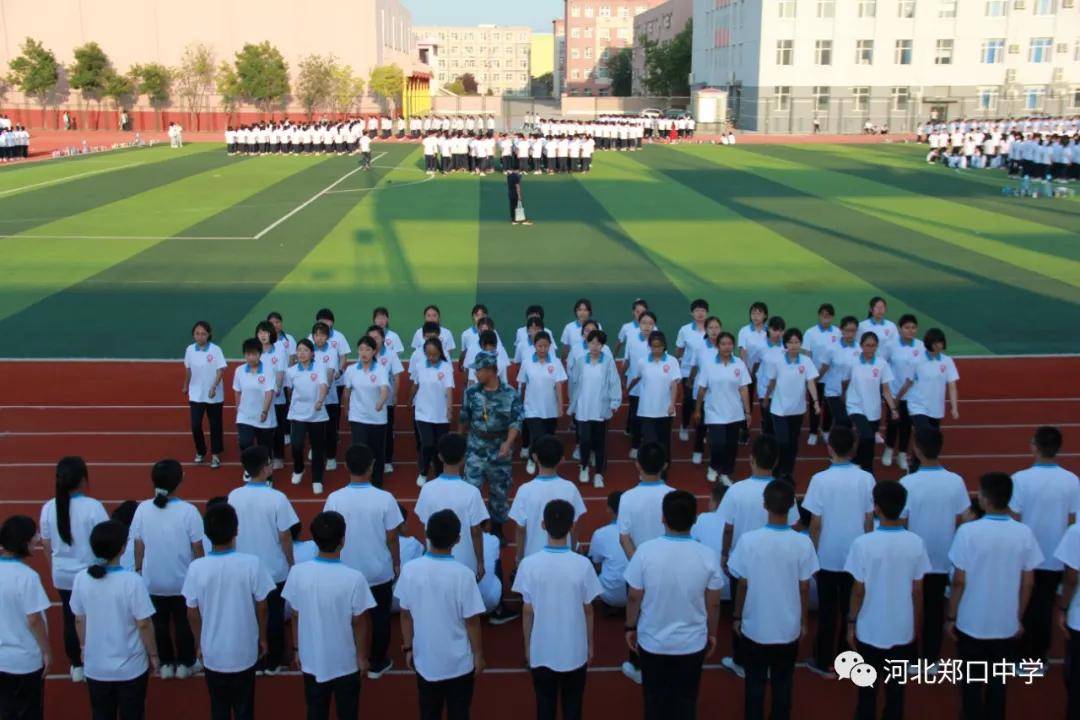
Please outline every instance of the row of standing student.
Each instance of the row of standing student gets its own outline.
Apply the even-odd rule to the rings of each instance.
[[[799,515],[792,485],[770,475],[780,453],[771,435],[758,436],[751,455],[751,476],[728,490],[717,484],[709,514],[696,518],[696,499],[663,481],[666,453],[654,442],[640,448],[640,483],[612,503],[625,584],[627,675],[642,684],[646,718],[694,718],[702,663],[717,647],[721,590],[731,581],[733,652],[721,665],[746,679],[745,717],[764,718],[765,684],[773,684],[772,718],[788,718],[799,642],[806,635],[810,579],[817,578],[818,628],[810,670],[832,678],[834,654],[854,646],[883,678],[886,660],[925,659],[924,672],[938,673],[943,631],[954,637],[959,658],[971,662],[1047,658],[1057,586],[1064,580],[1059,621],[1069,632],[1070,659],[1080,650],[1080,604],[1075,599],[1080,552],[1080,479],[1055,463],[1063,438],[1056,428],[1040,427],[1032,439],[1036,465],[1015,474],[989,473],[981,478],[976,513],[961,478],[940,466],[941,430],[924,426],[915,437],[921,469],[897,481],[879,481],[850,462],[856,439],[847,427],[832,431],[829,468],[813,475]],[[298,520],[286,496],[268,485],[272,465],[266,448],[250,447],[242,457],[248,481],[200,518],[194,507],[176,496],[183,472],[174,460],[153,467],[154,498],[139,505],[129,527],[107,518],[101,504],[85,495],[88,471],[80,459],[66,457],[57,466],[57,497],[42,508],[41,531],[64,602],[66,636],[71,619],[95,718],[142,717],[148,678],[181,653],[203,657],[214,717],[252,717],[257,660],[270,672],[284,655],[284,602],[291,607],[309,718],[327,718],[332,696],[342,717],[356,717],[362,676],[378,679],[388,668],[390,595],[398,597],[402,618],[402,652],[417,678],[421,718],[438,717],[445,704],[453,717],[467,717],[475,675],[485,667],[479,620],[486,608],[477,585],[486,572],[476,543],[487,514],[478,490],[460,480],[466,439],[449,433],[438,444],[445,472],[423,488],[415,510],[427,529],[428,553],[406,564],[397,548],[402,517],[394,497],[370,484],[375,453],[359,444],[347,453],[351,483],[332,495],[310,528],[319,552],[313,562],[301,562],[289,533]],[[524,597],[526,651],[536,690],[538,717],[553,718],[561,701],[565,717],[579,717],[593,642],[592,601],[619,605],[618,583],[604,583],[606,567],[598,529],[591,550],[601,575],[573,553],[572,527],[586,510],[574,484],[556,475],[564,450],[553,436],[544,436],[532,450],[542,474],[521,488],[510,512],[519,529],[513,589]],[[5,652],[0,653],[0,695],[5,717],[34,717],[51,656],[42,613],[49,605],[36,574],[21,564],[35,535],[34,520],[16,516],[0,528],[0,571],[11,576],[0,588]],[[961,689],[965,718],[1005,717],[1005,684],[996,680]],[[903,685],[885,683],[886,717],[903,716]],[[1071,714],[1080,698],[1080,669],[1071,662],[1067,676]],[[859,690],[858,718],[875,717],[875,689]],[[122,556],[133,538],[135,573],[127,572]],[[204,531],[212,547],[201,559]]]

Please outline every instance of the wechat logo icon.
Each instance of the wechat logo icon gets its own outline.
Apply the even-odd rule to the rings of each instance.
[[[840,679],[849,679],[856,687],[867,688],[873,687],[877,679],[877,670],[871,665],[867,664],[859,653],[852,651],[845,651],[837,656],[834,661],[834,667]]]

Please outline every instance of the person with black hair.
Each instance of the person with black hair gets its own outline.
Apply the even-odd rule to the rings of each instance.
[[[638,412],[641,399],[640,380],[634,381],[638,376],[638,367],[649,359],[651,352],[650,339],[656,329],[657,321],[655,314],[646,309],[637,317],[637,331],[627,335],[625,341],[624,373],[627,386],[628,422],[627,431],[631,440],[630,459],[635,459],[642,443],[642,424]],[[661,344],[666,347],[666,340]]]
[[[817,380],[818,398],[826,398],[824,366],[828,364],[834,347],[839,344],[841,337],[841,330],[833,324],[835,309],[831,303],[824,303],[819,306],[817,314],[818,322],[804,332],[804,349],[808,351],[819,373]],[[825,437],[832,427],[833,419],[829,405],[825,402],[820,415],[811,413],[809,419],[809,433],[806,444],[813,447],[820,440],[825,443]]]
[[[142,575],[155,609],[153,620],[156,642],[162,662],[161,679],[185,679],[201,671],[202,665],[197,661],[194,636],[189,624],[181,591],[190,563],[203,554],[202,542],[204,534],[202,518],[195,506],[177,497],[176,492],[184,478],[180,462],[168,459],[155,463],[150,474],[155,496],[139,504],[131,523],[130,536],[134,544],[134,570]]]
[[[364,574],[376,603],[370,614],[372,629],[367,677],[371,679],[378,679],[393,666],[388,656],[393,580],[399,575],[401,563],[399,553],[398,532],[404,521],[394,497],[374,484],[375,472],[381,468],[373,450],[364,444],[353,444],[346,452],[346,464],[350,477],[349,485],[330,494],[323,508],[325,512],[337,512],[345,519],[346,533],[341,558],[345,565]]]
[[[585,341],[586,347],[579,360],[573,361],[570,382],[572,390],[570,406],[567,411],[575,420],[577,426],[579,473],[578,482],[586,485],[590,478],[590,465],[594,474],[592,479],[594,487],[603,489],[607,458],[607,434],[609,422],[622,403],[622,385],[614,358],[607,344],[607,334],[600,330],[590,330]],[[572,351],[571,358],[576,356]]]
[[[436,338],[430,338],[423,342],[425,360],[421,363],[410,364],[410,373],[413,383],[410,387],[410,401],[414,408],[415,422],[420,441],[417,484],[421,488],[428,480],[433,469],[437,476],[444,471],[437,451],[441,438],[448,433],[452,415],[453,401],[453,390],[455,386],[453,367],[444,357],[444,345]]]
[[[40,720],[44,713],[44,682],[52,663],[46,616],[50,603],[39,576],[26,562],[32,555],[32,544],[38,528],[33,520],[23,514],[7,517],[0,527],[0,649],[0,717],[12,720]]]
[[[545,509],[553,500],[567,501],[573,508],[575,524],[585,512],[586,507],[578,489],[573,483],[558,476],[557,469],[564,456],[564,445],[555,435],[540,435],[530,447],[531,459],[539,469],[537,476],[519,487],[509,510],[509,517],[517,526],[515,540],[516,544],[515,563],[520,566],[523,559],[542,550],[546,539],[543,521]]]
[[[844,426],[851,427],[851,421],[847,414],[844,393],[844,382],[850,366],[858,361],[861,351],[856,336],[859,321],[853,316],[844,316],[839,323],[840,329],[839,340],[828,348],[824,361],[820,362],[815,358],[819,371],[819,377],[824,386],[824,399],[834,427]],[[822,433],[822,441],[828,442],[827,433]]]
[[[623,361],[629,360],[629,346],[630,338],[635,334],[640,332],[640,319],[642,315],[649,310],[649,304],[645,299],[639,298],[635,298],[632,303],[631,307],[632,311],[632,319],[621,326],[617,336],[617,343],[614,351],[617,356],[621,351]],[[655,315],[653,319],[655,325]]]
[[[481,621],[485,608],[473,571],[454,560],[452,549],[462,541],[462,523],[451,509],[443,509],[426,516],[427,553],[403,567],[395,591],[401,610],[402,650],[407,667],[416,671],[421,720],[439,720],[445,707],[448,718],[469,718],[475,675],[483,672],[485,666],[481,635]]]
[[[494,333],[494,326],[486,305],[480,303],[473,306],[471,311],[472,325],[461,333],[461,341],[460,356],[462,361],[461,370],[467,370],[467,358],[471,358],[475,353],[481,349],[481,334],[487,324],[490,323],[489,329]],[[501,340],[496,333],[497,347],[503,348]]]
[[[561,703],[563,720],[580,720],[588,666],[593,656],[594,637],[592,601],[603,592],[589,559],[572,551],[570,536],[577,510],[565,499],[552,499],[544,505],[542,525],[547,537],[546,545],[538,552],[530,554],[520,563],[512,589],[523,597],[523,627],[526,662],[530,668],[534,685],[538,720],[555,720]]]
[[[1008,508],[1013,492],[1013,482],[1008,474],[991,471],[980,478],[978,500],[985,513],[982,518],[963,524],[957,531],[949,552],[949,559],[953,566],[952,586],[945,631],[956,640],[957,655],[969,668],[971,663],[997,663],[1017,656],[1017,638],[1022,629],[1021,621],[1031,597],[1034,584],[1034,570],[1045,561],[1037,539],[1029,527],[1010,518]],[[968,682],[961,684],[962,716],[970,719],[1003,720],[1006,716],[1006,684],[1004,675],[990,675],[985,683]]]
[[[875,433],[880,424],[882,413],[882,398],[888,406],[889,415],[895,422],[900,419],[895,399],[890,388],[894,378],[890,364],[878,353],[879,345],[876,334],[868,331],[860,337],[860,358],[846,368],[844,376],[846,412],[858,435],[858,442],[855,458],[856,464],[869,473],[873,472]]]
[[[600,599],[609,614],[619,608],[624,608],[627,600],[627,590],[624,574],[628,559],[620,541],[618,529],[616,524],[623,491],[613,491],[606,497],[606,514],[608,522],[594,531],[589,543],[588,556],[594,565],[602,588]]]
[[[645,720],[690,720],[696,717],[701,672],[704,660],[715,652],[721,591],[727,582],[715,553],[689,536],[696,516],[696,498],[687,491],[675,490],[662,498],[663,535],[641,544],[630,560],[625,575],[629,588],[626,618],[626,641],[630,651],[640,654]]]
[[[212,342],[212,332],[210,324],[205,321],[197,321],[192,328],[193,343],[185,349],[184,362],[185,372],[182,393],[187,394],[190,413],[190,426],[195,447],[195,464],[201,464],[208,452],[202,425],[204,415],[208,418],[210,433],[211,469],[220,468],[220,456],[224,449],[223,417],[224,397],[223,375],[227,365],[224,352]]]
[[[887,666],[897,660],[913,661],[916,656],[915,638],[923,605],[923,578],[931,569],[926,547],[918,535],[906,529],[901,515],[908,496],[903,485],[889,481],[877,483],[873,492],[874,509],[879,521],[878,529],[853,540],[844,568],[854,579],[847,633],[848,646],[856,649],[865,662],[876,669],[879,677],[887,676]],[[884,683],[885,704],[883,718],[900,718],[904,717],[904,685],[898,682]],[[859,687],[856,720],[875,720],[877,716],[877,687]]]
[[[852,540],[873,529],[873,490],[875,482],[873,476],[850,462],[856,440],[853,431],[845,427],[834,427],[829,439],[830,467],[812,476],[802,507],[811,514],[810,535],[817,550],[820,569],[817,575],[818,605],[818,621],[814,657],[806,664],[809,670],[824,677],[835,677],[832,665],[837,653],[849,649],[846,645],[846,624],[849,616],[852,576],[843,569]]]
[[[948,585],[951,566],[947,557],[957,528],[971,517],[971,500],[964,480],[961,476],[942,467],[939,459],[942,451],[943,437],[940,430],[927,426],[915,430],[913,449],[918,469],[899,479],[908,494],[903,514],[909,530],[920,536],[925,544],[931,564],[923,579],[923,597],[920,657],[933,672],[937,671],[936,663],[941,659],[942,635],[945,619],[946,589]]]
[[[484,318],[479,325],[482,329],[480,333],[479,344],[470,347],[470,355],[462,356],[468,381],[467,386],[470,387],[478,382],[476,373],[475,362],[476,357],[482,352],[490,354],[496,357],[496,368],[499,379],[505,384],[509,385],[508,370],[511,364],[511,360],[502,346],[496,333],[493,328],[493,323],[490,318]]]
[[[276,311],[272,311],[266,316],[266,321],[270,323],[276,334],[276,344],[284,351],[288,365],[296,364],[296,352],[297,342],[294,336],[284,331],[283,324],[283,317],[281,313]]]
[[[400,337],[390,326],[390,315],[389,310],[385,307],[380,306],[374,309],[372,315],[372,323],[382,329],[385,340],[385,345],[389,352],[399,357],[405,349],[405,347]]]
[[[531,305],[526,308],[525,315],[525,324],[516,330],[514,345],[514,363],[518,362],[522,352],[527,348],[531,349],[531,336],[544,328],[545,311],[541,305]],[[557,343],[553,338],[552,343],[552,349],[557,351]],[[535,318],[539,321],[538,326],[530,322]]]
[[[203,520],[204,534],[212,546],[206,556],[194,560],[189,567],[182,589],[188,616],[196,641],[197,653],[205,666],[205,677],[210,698],[212,720],[253,720],[255,701],[255,674],[258,658],[267,651],[266,624],[268,595],[275,590],[275,584],[257,556],[235,551],[239,520],[236,510],[225,500],[208,504]]]
[[[44,547],[44,554],[48,560],[53,584],[61,600],[63,615],[63,633],[65,653],[70,663],[70,677],[73,682],[83,682],[85,677],[79,640],[76,631],[75,619],[70,607],[70,599],[75,577],[96,561],[89,540],[91,532],[96,525],[109,519],[104,506],[97,500],[86,495],[89,483],[87,465],[81,457],[67,456],[58,461],[55,471],[55,496],[43,506],[39,520],[40,533]]]
[[[399,379],[404,373],[404,367],[398,355],[399,351],[395,352],[390,344],[390,331],[376,324],[368,328],[367,336],[374,340],[376,344],[375,358],[387,373],[390,387],[390,395],[385,408],[387,417],[384,448],[383,452],[384,474],[389,474],[393,472],[394,448],[395,407],[397,402],[399,385]],[[397,345],[400,349],[400,337]]]
[[[400,565],[402,566],[422,556],[425,551],[425,547],[418,539],[407,532],[406,527],[410,513],[406,507],[399,502],[398,507],[403,519],[402,524],[396,529],[397,541],[399,551]],[[392,597],[392,613],[400,613],[400,607],[397,597]],[[396,589],[397,579],[396,576],[393,584]]]
[[[766,324],[769,318],[769,312],[766,303],[759,301],[755,301],[750,306],[748,312],[750,322],[742,327],[737,334],[737,348],[740,358],[749,369],[755,381],[750,388],[751,403],[755,397],[760,397],[757,393],[759,389],[756,384],[762,348],[768,341],[769,336]],[[747,444],[749,440],[749,423],[740,431],[740,444]]]
[[[363,573],[341,562],[341,552],[346,540],[347,524],[342,514],[332,511],[322,511],[312,521],[309,529],[320,552],[314,561],[296,565],[290,571],[282,595],[293,610],[293,638],[297,650],[292,665],[303,673],[307,718],[311,720],[329,720],[332,699],[339,719],[358,718],[360,694],[363,674],[368,671],[369,619],[365,616],[376,604]]]
[[[436,336],[440,341],[447,360],[451,359],[450,354],[456,347],[453,332],[441,325],[441,311],[437,305],[428,305],[423,311],[424,322],[415,332],[411,342],[411,346],[413,350],[421,349],[430,332],[429,327],[433,322]]]
[[[734,355],[735,339],[730,333],[722,332],[717,336],[715,351],[700,350],[694,387],[697,392],[696,402],[690,402],[689,396],[684,396],[684,402],[694,405],[693,420],[694,424],[703,422],[709,437],[710,455],[706,478],[709,483],[719,481],[726,486],[731,486],[737,452],[739,430],[750,421],[751,413],[750,391],[751,379],[749,370],[743,361]]]
[[[277,331],[268,319],[257,323],[255,335],[262,347],[261,362],[274,376],[274,396],[272,409],[276,420],[273,436],[272,447],[274,469],[282,469],[284,465],[284,447],[286,411],[286,398],[283,390],[286,371],[289,365],[289,356],[286,350],[278,341]]]
[[[899,417],[894,419],[890,417],[886,425],[885,444],[881,460],[883,467],[891,466],[895,453],[897,466],[906,472],[908,468],[909,456],[908,450],[912,431],[912,423],[905,395],[912,382],[916,368],[925,351],[922,343],[915,340],[918,327],[917,318],[911,314],[903,314],[898,321],[899,335],[898,340],[887,360],[893,377],[889,385]]]
[[[794,472],[798,451],[803,418],[807,411],[807,394],[812,402],[812,412],[820,414],[821,410],[817,390],[816,380],[818,373],[813,361],[807,356],[802,354],[802,332],[796,328],[790,328],[783,333],[784,352],[780,356],[770,355],[767,361],[766,375],[768,386],[762,404],[763,412],[769,413],[773,430],[779,447],[779,458],[776,469],[776,477],[794,482]]]
[[[693,393],[692,375],[697,356],[706,347],[706,321],[709,315],[709,304],[705,299],[699,298],[692,301],[690,305],[691,321],[680,327],[676,340],[674,355],[679,359],[682,382],[682,392],[683,402],[680,419],[679,440],[684,443],[690,440],[689,434],[691,427],[697,428],[699,423],[692,423],[691,419],[695,408],[691,400]],[[695,451],[695,464],[701,462],[701,451]]]
[[[115,507],[110,514],[110,519],[122,523],[125,527],[129,529],[129,539],[121,556],[120,565],[125,569],[133,572],[136,570],[134,541],[131,537],[130,530],[134,517],[139,505],[138,501],[132,500],[125,500]]]
[[[529,427],[529,435],[533,442],[541,436],[552,435],[556,432],[558,421],[565,411],[567,373],[562,361],[551,350],[551,336],[545,331],[540,331],[532,338],[533,354],[522,358],[517,375],[518,388],[523,398],[524,423]],[[535,473],[537,469],[531,454],[525,467],[529,474]]]
[[[773,420],[767,400],[770,381],[769,372],[774,362],[783,362],[784,344],[783,339],[786,328],[786,321],[781,316],[774,316],[768,319],[764,339],[759,343],[754,343],[750,346],[749,359],[744,361],[751,370],[755,381],[752,388],[756,393],[761,410],[760,428],[763,434],[774,435]]]
[[[272,450],[274,430],[276,426],[276,417],[272,411],[272,405],[276,388],[275,372],[262,361],[262,345],[257,338],[250,338],[242,343],[242,351],[245,362],[234,371],[232,388],[236,395],[236,423],[239,447],[242,452],[255,444]]]
[[[384,459],[388,418],[388,407],[391,396],[391,380],[386,368],[376,360],[378,344],[366,334],[357,341],[358,362],[347,368],[343,379],[341,402],[347,406],[347,416],[351,432],[351,442],[353,446],[362,444],[369,448],[373,455],[371,483],[378,489],[383,485]]]
[[[559,339],[564,348],[563,359],[567,359],[569,348],[587,338],[584,325],[593,318],[593,305],[589,299],[582,297],[575,302],[573,310],[575,319],[565,324]],[[597,322],[597,330],[602,329]]]
[[[1032,467],[1012,474],[1014,489],[1009,508],[1014,518],[1028,526],[1035,535],[1045,559],[1035,571],[1032,595],[1023,619],[1024,631],[1020,643],[1021,657],[1047,660],[1052,637],[1053,604],[1063,577],[1064,565],[1053,555],[1069,526],[1075,523],[1080,509],[1080,482],[1076,474],[1060,466],[1056,460],[1063,443],[1062,432],[1055,426],[1042,426],[1036,429],[1031,441],[1034,463]]]
[[[159,672],[160,664],[151,620],[154,608],[144,582],[137,574],[123,569],[118,562],[127,542],[128,530],[122,523],[110,520],[97,524],[90,533],[90,544],[97,562],[75,576],[70,602],[83,652],[92,715],[95,720],[141,720],[145,715],[145,702],[149,675]]]
[[[290,528],[299,521],[291,502],[284,494],[268,485],[272,469],[268,450],[260,445],[244,450],[241,460],[247,479],[244,485],[231,491],[228,496],[228,503],[236,510],[239,520],[236,550],[257,556],[277,587],[267,596],[267,630],[268,652],[259,667],[269,674],[275,674],[282,663],[285,651],[284,608],[281,593],[290,568],[294,563]]]
[[[667,342],[663,332],[653,331],[648,337],[648,354],[637,356],[628,375],[628,394],[637,391],[639,396],[636,414],[641,431],[641,440],[646,443],[658,443],[664,450],[667,457],[672,458],[671,447],[672,423],[679,402],[681,375],[678,361],[667,353]],[[666,468],[662,476],[667,476]]]
[[[310,440],[312,464],[311,472],[313,494],[321,494],[326,462],[326,443],[329,418],[327,403],[333,384],[333,371],[316,356],[314,343],[307,339],[301,339],[296,346],[298,362],[286,370],[285,387],[290,400],[286,419],[290,426],[291,447],[293,459],[292,485],[302,484],[305,467],[305,445]]]
[[[872,332],[878,337],[881,355],[884,360],[888,360],[894,346],[897,342],[899,335],[896,325],[885,317],[888,309],[886,300],[878,295],[869,300],[867,317],[860,322],[858,328],[858,334],[860,339],[865,332]]]
[[[334,345],[331,341],[331,333],[336,332],[326,322],[316,322],[308,339],[313,343],[314,362],[326,368],[329,385],[323,406],[328,416],[324,427],[325,471],[337,470],[336,456],[340,423],[340,395],[341,375],[345,368],[348,353],[342,354],[342,344]],[[314,449],[308,453],[308,459],[313,459]]]
[[[959,400],[958,385],[959,375],[954,360],[943,352],[947,346],[945,334],[939,328],[931,328],[924,334],[923,345],[924,351],[915,368],[911,381],[911,387],[903,394],[908,403],[908,408],[915,430],[927,426],[940,427],[940,423],[945,414],[945,400],[947,394],[950,407],[950,419],[959,420]]]
[[[745,664],[745,685],[744,716],[749,720],[765,720],[765,685],[772,683],[771,719],[784,720],[790,717],[794,670],[800,641],[807,635],[810,586],[811,579],[819,566],[812,542],[805,535],[793,531],[789,522],[791,512],[795,505],[795,490],[788,482],[773,479],[765,487],[761,496],[768,523],[742,535],[735,547],[727,564],[732,575],[741,581],[734,595],[733,632],[739,636]]]

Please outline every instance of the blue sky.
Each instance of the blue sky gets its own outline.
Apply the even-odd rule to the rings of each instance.
[[[479,24],[522,25],[530,26],[534,31],[552,32],[552,19],[563,16],[563,0],[402,0],[412,13],[413,25],[475,25]]]

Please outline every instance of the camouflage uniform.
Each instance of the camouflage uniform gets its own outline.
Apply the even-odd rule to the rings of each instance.
[[[501,383],[496,391],[487,391],[478,383],[465,391],[458,421],[469,427],[466,462],[464,469],[464,479],[481,490],[485,479],[489,487],[489,510],[494,523],[503,524],[508,519],[509,505],[508,496],[511,485],[511,456],[498,458],[500,447],[507,438],[510,429],[521,430],[523,419],[523,405],[519,394],[507,384]],[[489,353],[480,352],[473,368],[495,367],[495,357]]]

